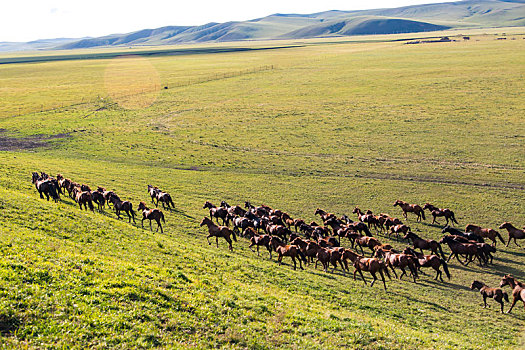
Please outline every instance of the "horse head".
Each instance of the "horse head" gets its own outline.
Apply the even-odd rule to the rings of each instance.
[[[505,275],[502,279],[500,283],[500,288],[505,286],[508,285],[510,286],[514,281],[515,280],[513,276],[511,275]]]

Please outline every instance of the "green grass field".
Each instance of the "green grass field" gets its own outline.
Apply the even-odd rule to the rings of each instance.
[[[58,348],[140,348],[144,347],[328,349],[515,348],[524,347],[525,313],[520,301],[510,315],[501,315],[494,301],[484,310],[480,294],[468,288],[475,278],[495,287],[506,272],[525,282],[525,250],[512,245],[508,249],[499,244],[493,266],[462,265],[451,261],[452,280],[437,284],[430,271],[414,284],[407,279],[387,281],[388,292],[378,284],[371,288],[341,272],[325,273],[310,266],[304,271],[294,271],[288,259],[284,265],[250,252],[247,241],[240,238],[231,254],[223,240],[217,248],[206,243],[206,231],[197,225],[208,212],[202,209],[203,201],[266,204],[312,221],[316,207],[351,216],[354,206],[401,217],[400,209],[391,206],[396,199],[422,204],[428,202],[455,210],[461,228],[470,222],[495,228],[505,220],[524,226],[525,153],[524,98],[525,39],[496,40],[494,35],[478,36],[464,42],[406,45],[400,42],[320,43],[297,48],[252,52],[153,57],[147,58],[159,76],[159,85],[171,88],[122,98],[155,101],[147,107],[124,109],[107,96],[104,80],[108,59],[0,65],[0,147],[7,137],[13,142],[0,153],[0,343],[3,347]],[[60,172],[78,182],[103,186],[134,202],[150,200],[145,186],[152,183],[171,193],[178,209],[167,213],[164,235],[116,219],[114,212],[84,212],[68,197],[57,204],[40,199],[31,182],[31,171]],[[419,236],[436,239],[442,237],[440,226],[409,218],[408,223]],[[379,236],[380,240],[402,249],[408,243]],[[46,144],[34,149],[30,139]]]

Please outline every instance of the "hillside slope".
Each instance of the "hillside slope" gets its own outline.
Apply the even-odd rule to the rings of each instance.
[[[311,14],[276,14],[253,20],[237,22],[211,23],[201,26],[179,27],[166,27],[155,29],[149,29],[122,35],[111,35],[103,37],[87,39],[62,45],[58,48],[67,49],[84,48],[113,45],[155,45],[181,43],[210,42],[221,42],[243,40],[254,40],[284,38],[293,38],[297,39],[329,35],[350,35],[383,34],[414,32],[421,32],[459,27],[518,26],[525,26],[525,4],[516,1],[483,0],[408,6],[399,8],[358,11],[329,11]]]

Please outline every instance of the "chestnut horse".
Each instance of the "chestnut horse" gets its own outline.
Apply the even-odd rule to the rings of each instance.
[[[296,257],[299,257],[299,264],[301,269],[304,270],[302,266],[301,261],[307,262],[305,255],[301,251],[299,247],[294,245],[287,245],[282,242],[278,237],[272,236],[270,239],[270,244],[273,248],[278,254],[278,261],[280,266],[282,264],[282,260],[284,256],[290,256],[294,264],[294,270],[296,270]]]
[[[487,308],[487,303],[486,301],[488,297],[492,298],[501,305],[501,313],[504,313],[504,304],[503,299],[509,303],[508,294],[500,288],[492,288],[488,286],[482,282],[474,280],[470,287],[471,290],[478,289],[481,294],[483,298],[484,304],[484,308]]]
[[[152,220],[156,221],[158,225],[156,232],[158,232],[158,231],[160,227],[161,233],[163,233],[163,229],[161,223],[160,224],[161,219],[165,224],[165,220],[164,215],[160,210],[156,208],[152,209],[147,208],[145,203],[144,202],[140,202],[138,208],[140,210],[142,210],[143,217],[141,221],[141,225],[143,229],[143,221],[147,219],[149,220],[150,224],[150,229],[152,232]]]
[[[270,259],[272,258],[272,250],[270,244],[271,235],[258,235],[252,227],[249,227],[244,231],[246,236],[250,237],[250,244],[248,248],[249,248],[253,251],[252,246],[256,246],[257,255],[260,256],[259,253],[259,248],[260,246],[264,246],[268,250]]]
[[[479,226],[471,224],[470,224],[465,227],[465,232],[472,232],[481,236],[482,237],[488,238],[492,241],[494,246],[496,246],[496,238],[499,238],[502,243],[505,244],[503,238],[498,231],[495,230],[490,228],[483,228]]]
[[[445,243],[450,247],[451,253],[447,261],[448,262],[454,255],[462,265],[468,265],[472,260],[473,262],[474,257],[478,258],[481,267],[482,262],[477,245],[473,243],[461,243],[455,240],[453,236],[444,236],[440,241],[440,243]],[[464,264],[459,258],[459,254],[467,256]]]
[[[232,241],[230,237],[231,235],[234,241],[238,241],[237,240],[235,232],[231,229],[225,226],[219,226],[214,223],[210,218],[204,217],[200,224],[201,227],[207,224],[209,234],[206,239],[211,246],[211,242],[209,240],[210,237],[215,237],[216,241],[217,249],[218,247],[218,238],[221,237],[225,239],[229,245],[229,250],[233,252]]]
[[[446,221],[446,225],[449,225],[449,218],[453,225],[454,223],[458,224],[453,211],[447,208],[441,209],[432,205],[433,204],[427,203],[423,206],[423,210],[428,209],[431,213],[433,217],[433,219],[432,224],[436,223],[436,218],[439,217],[445,217]]]
[[[518,281],[511,275],[505,275],[502,279],[500,283],[500,287],[502,287],[506,285],[509,285],[512,289],[513,301],[511,306],[507,313],[510,313],[516,303],[520,300],[523,302],[525,308],[525,284],[522,283]]]
[[[352,262],[355,269],[354,274],[354,280],[356,280],[356,273],[359,272],[366,286],[366,281],[361,271],[366,271],[370,272],[373,278],[371,285],[371,288],[377,279],[376,274],[378,271],[384,284],[384,288],[386,291],[386,283],[384,273],[390,278],[391,277],[384,262],[376,258],[366,258],[356,253],[349,249],[345,249],[345,254]]]
[[[387,266],[391,268],[396,278],[402,279],[402,278],[406,273],[405,268],[408,267],[412,275],[414,283],[416,283],[417,273],[417,267],[416,258],[411,255],[403,253],[399,254],[392,251],[381,248],[377,248],[373,257],[382,258]],[[394,268],[395,267],[399,268],[402,272],[399,278]]]
[[[422,267],[429,267],[433,268],[436,272],[436,276],[434,280],[440,279],[443,283],[442,273],[439,266],[443,266],[443,270],[444,270],[446,274],[449,281],[451,277],[448,267],[448,265],[445,260],[436,255],[425,255],[421,253],[417,252],[413,249],[408,247],[403,250],[403,253],[413,255],[417,260],[418,269]]]
[[[519,229],[515,228],[512,224],[508,222],[504,222],[503,224],[498,227],[501,229],[507,229],[509,235],[509,239],[506,245],[508,247],[510,243],[511,239],[513,239],[515,244],[519,247],[521,247],[518,243],[517,245],[516,239],[525,239],[525,229]]]
[[[393,206],[400,206],[403,212],[403,216],[407,219],[407,214],[408,212],[412,212],[417,215],[417,217],[416,221],[426,220],[425,216],[424,211],[422,207],[416,204],[410,204],[401,200],[396,200],[396,201]]]

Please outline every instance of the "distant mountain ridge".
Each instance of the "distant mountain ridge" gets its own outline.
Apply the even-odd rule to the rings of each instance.
[[[443,30],[451,28],[473,28],[515,26],[525,26],[525,0],[467,0],[454,2],[407,6],[398,8],[355,11],[341,11],[335,10],[309,14],[277,14],[246,21],[234,21],[222,23],[210,23],[198,26],[169,26],[153,29],[147,29],[125,34],[115,34],[96,38],[66,39],[53,43],[57,39],[44,40],[38,45],[32,45],[36,48],[70,49],[115,46],[164,45],[184,43],[219,42],[248,40],[296,39],[320,37],[377,34],[411,33]],[[0,43],[0,51],[4,48],[15,43]],[[23,43],[27,47],[31,47],[31,43]]]

